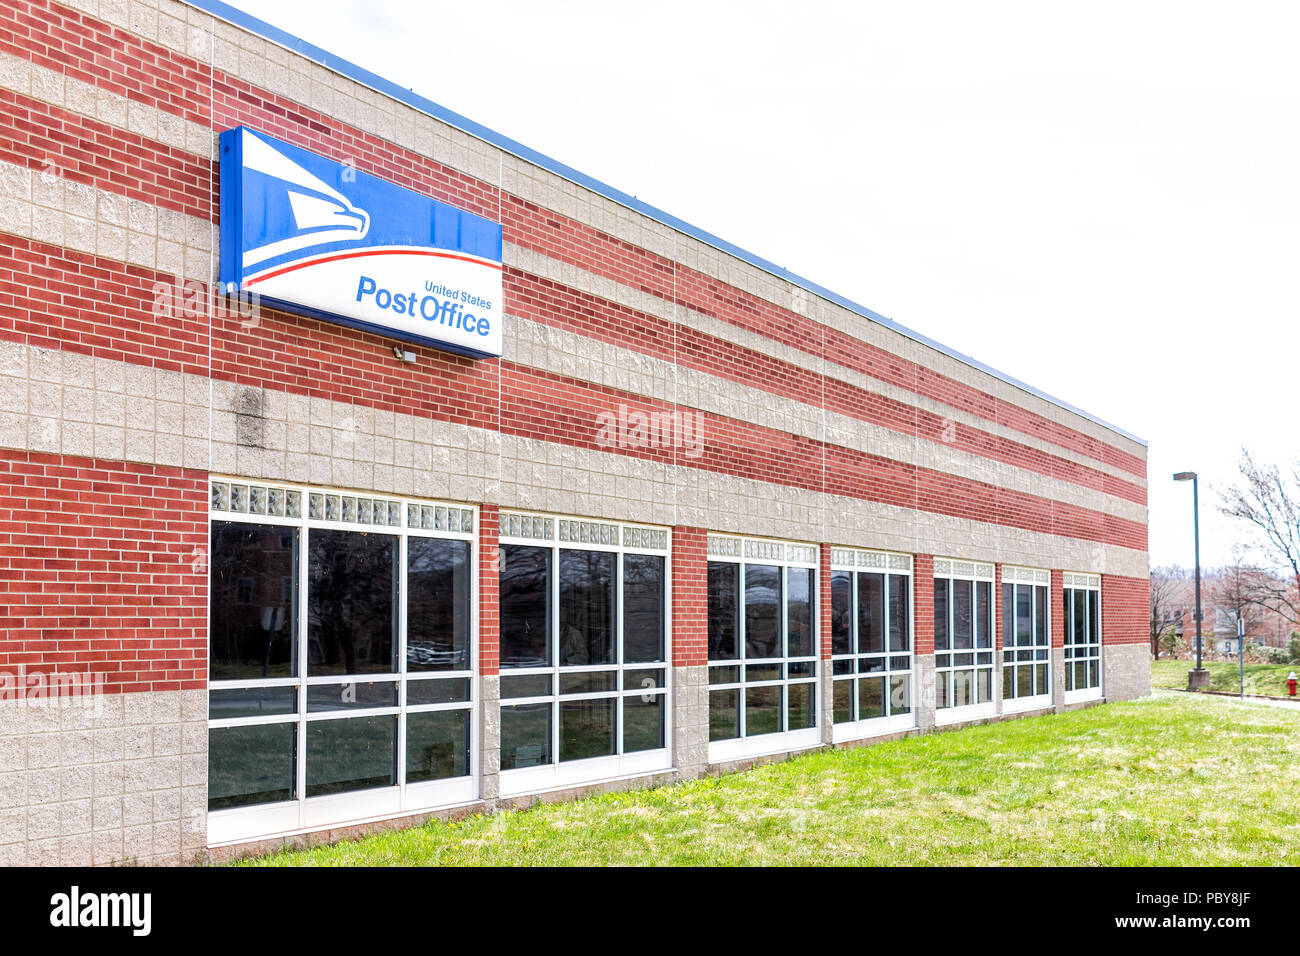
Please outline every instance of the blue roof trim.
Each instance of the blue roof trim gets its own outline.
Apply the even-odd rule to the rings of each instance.
[[[505,151],[761,269],[959,361],[1091,421],[1146,447],[1149,443],[1119,427],[885,317],[822,286],[743,249],[484,126],[270,24],[218,0],[185,0],[187,4],[260,36]]]

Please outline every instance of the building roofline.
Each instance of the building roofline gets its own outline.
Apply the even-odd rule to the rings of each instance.
[[[632,196],[505,136],[302,39],[219,0],[184,0],[187,4],[294,52],[358,83],[409,106],[478,139],[734,257],[1006,383],[1082,417],[1147,448],[1147,441],[1078,407],[1042,391],[965,354],[887,318],[870,309]]]

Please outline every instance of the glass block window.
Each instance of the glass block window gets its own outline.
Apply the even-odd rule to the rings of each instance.
[[[741,740],[816,729],[817,725],[817,548],[802,544],[711,535],[708,542],[708,633],[710,741]]]
[[[1051,693],[1049,605],[1050,572],[1039,569],[1004,567],[1003,572],[1002,597],[1003,631],[1003,661],[1002,696],[1004,700],[1017,700],[1034,697],[1049,698]]]
[[[832,685],[833,720],[838,725],[911,714],[913,661],[911,556],[837,548],[832,550],[831,589]]]
[[[373,813],[423,809],[459,800],[472,784],[474,508],[329,490],[213,479],[210,498],[209,811],[252,812],[281,830],[330,822],[318,800],[335,800],[339,821]]]
[[[994,567],[990,564],[950,559],[936,559],[933,589],[936,684],[936,710],[993,703],[994,640]]]
[[[1066,573],[1064,577],[1063,601],[1064,643],[1064,670],[1065,690],[1067,694],[1080,694],[1090,691],[1100,692],[1102,643],[1100,598],[1101,594],[1100,575]]]

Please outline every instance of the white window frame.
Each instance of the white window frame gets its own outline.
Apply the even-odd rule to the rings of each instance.
[[[499,794],[508,797],[665,771],[672,768],[673,711],[672,702],[672,530],[663,527],[578,516],[511,511],[501,513],[498,544],[546,548],[552,552],[549,588],[550,667],[498,667],[499,678],[549,675],[552,693],[543,696],[500,698],[499,707],[547,703],[551,710],[551,760],[548,764],[499,771]],[[561,668],[558,653],[560,601],[559,551],[584,550],[616,554],[615,577],[616,663]],[[664,558],[664,662],[624,662],[623,566],[625,554],[646,554]],[[569,761],[559,760],[560,703],[566,701],[616,698],[617,754]],[[664,747],[654,750],[623,754],[623,699],[640,694],[662,695],[664,702]],[[614,672],[615,690],[560,695],[560,675]],[[663,688],[625,689],[623,683],[626,671],[663,669]],[[603,527],[615,529],[616,544],[588,541],[582,530]],[[517,518],[525,533],[514,535],[505,532],[511,518]],[[662,546],[645,547],[633,542],[662,536]]]
[[[934,562],[934,581],[971,581],[972,615],[972,646],[970,652],[976,664],[938,667],[938,657],[941,652],[955,658],[956,653],[968,653],[952,648],[955,641],[954,619],[956,602],[953,590],[949,591],[947,632],[949,637],[949,649],[942,652],[935,648],[935,725],[953,724],[997,715],[999,702],[998,687],[991,687],[990,701],[938,708],[937,682],[941,680],[949,681],[947,699],[953,699],[954,674],[974,670],[978,675],[980,671],[997,672],[996,633],[997,582],[994,564],[967,559],[935,557]],[[990,645],[986,650],[976,647],[978,628],[975,616],[978,606],[976,582],[988,582],[990,597],[988,608]],[[989,654],[989,664],[978,664],[980,652]]]
[[[288,715],[208,719],[208,729],[265,724],[295,724],[295,800],[211,811],[206,814],[209,846],[309,831],[327,826],[344,826],[470,803],[478,798],[480,758],[478,667],[478,508],[474,505],[215,475],[210,477],[209,530],[215,520],[299,528],[298,582],[300,601],[296,638],[297,677],[207,682],[207,690],[292,687],[297,691],[297,711]],[[308,676],[308,570],[309,538],[312,529],[393,534],[398,540],[399,560],[397,671],[389,674]],[[407,545],[412,536],[457,540],[469,543],[469,669],[407,673]],[[378,716],[397,716],[396,786],[311,797],[306,796],[306,749],[308,724],[318,721]],[[470,752],[465,776],[406,784],[406,714],[461,709],[469,712]],[[359,710],[307,713],[308,687],[342,683],[397,683],[398,706]],[[398,526],[310,517],[312,494],[400,504],[401,518]],[[469,701],[451,703],[407,705],[408,680],[447,680],[468,679]],[[233,487],[298,493],[300,505],[296,518],[251,511],[251,501],[245,500],[241,509],[235,511]],[[471,514],[471,531],[412,526],[411,507],[423,525],[428,517],[443,508],[443,516]],[[218,488],[227,488],[226,509],[217,508]]]
[[[1097,654],[1088,653],[1071,655],[1071,649],[1090,647],[1088,643],[1070,642],[1073,635],[1073,618],[1063,613],[1065,640],[1063,658],[1063,678],[1066,688],[1064,696],[1066,704],[1102,699],[1104,695],[1104,647],[1101,575],[1079,572],[1065,572],[1063,580],[1063,605],[1065,594],[1071,591],[1097,592]],[[1082,689],[1068,689],[1073,666],[1078,661],[1097,662],[1098,682],[1096,686]],[[1085,613],[1090,621],[1091,610],[1086,608]]]
[[[910,604],[907,630],[908,650],[904,653],[896,652],[836,654],[832,648],[829,683],[831,696],[827,709],[831,715],[833,743],[863,739],[917,728],[915,644],[916,593],[912,555],[870,550],[832,547],[830,572],[852,572],[850,599],[850,624],[853,647],[858,648],[857,633],[859,623],[857,573],[877,573],[887,576],[883,594],[886,608],[885,642],[888,647],[890,612],[887,577],[891,575],[906,576]],[[840,723],[834,721],[834,687],[836,682],[853,682],[864,677],[885,677],[887,689],[890,677],[904,676],[910,705],[908,713],[863,719]],[[836,663],[842,661],[857,662],[863,659],[880,658],[887,661],[887,670],[881,672],[835,675]],[[894,658],[907,656],[909,664],[905,671],[892,670],[888,664]],[[824,597],[829,608],[833,599],[833,589]],[[854,690],[855,707],[858,695]]]
[[[1046,637],[1046,657],[1042,660],[1025,661],[1008,660],[1008,655],[1017,655],[1031,649],[1036,655],[1041,645],[1031,644],[1027,648],[1008,644],[1008,636],[1004,627],[1002,652],[999,657],[1002,680],[1001,704],[1003,713],[1018,713],[1052,707],[1052,690],[1055,673],[1052,663],[1052,628],[1053,611],[1051,596],[1051,572],[1047,569],[1012,566],[1004,566],[1002,572],[1002,585],[1030,587],[1030,637],[1037,633],[1037,601],[1033,596],[1035,588],[1042,587],[1046,588],[1044,633]],[[1046,665],[1046,692],[1023,697],[1007,698],[1008,674],[1013,674],[1021,667],[1038,667],[1041,663]],[[1016,625],[1016,605],[1013,600],[1011,611],[1014,632]]]
[[[708,660],[709,671],[707,721],[710,712],[712,691],[738,690],[740,737],[708,742],[708,761],[712,764],[821,746],[820,651],[820,547],[807,542],[770,540],[709,533],[707,540],[706,567],[708,563],[727,563],[739,565],[738,611],[736,636],[738,657],[727,661]],[[781,666],[781,679],[745,682],[746,653],[744,600],[746,565],[779,566],[782,586],[781,621],[784,650],[788,653],[788,568],[812,570],[812,593],[810,597],[811,656],[768,658],[756,659],[757,663]],[[792,685],[811,684],[813,688],[813,727],[746,737],[745,687],[782,687],[781,717],[783,724],[788,720],[788,687]],[[712,677],[714,667],[734,667],[741,680],[714,684]],[[812,674],[790,678],[789,665],[810,663]]]

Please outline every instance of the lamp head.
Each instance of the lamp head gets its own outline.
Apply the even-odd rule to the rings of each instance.
[[[1196,477],[1196,473],[1188,471],[1189,472],[1180,472],[1173,475],[1173,479],[1176,481],[1183,481],[1194,480]]]

